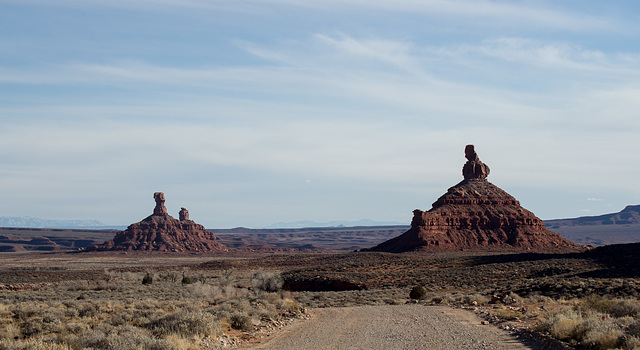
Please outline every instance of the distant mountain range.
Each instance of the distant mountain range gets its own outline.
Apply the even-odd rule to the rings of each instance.
[[[111,229],[124,230],[128,226],[108,226],[97,220],[62,220],[44,219],[36,217],[24,216],[20,217],[0,217],[0,227],[31,228],[73,229],[94,229],[98,230],[105,229]],[[321,222],[309,221],[279,222],[263,228],[267,229],[290,228],[319,228],[342,227],[390,226],[406,225],[406,223],[386,221],[365,220],[355,221],[341,221]]]
[[[0,227],[38,228],[50,228],[73,229],[116,229],[120,227],[108,226],[97,220],[59,220],[45,219],[34,217],[24,216],[22,217],[0,217]]]
[[[318,223],[320,222],[311,221],[279,222],[266,227],[265,228],[313,228],[344,227],[351,227],[374,226],[391,226],[406,225],[407,223],[396,222],[386,221],[378,221],[363,219],[364,220],[352,221],[334,221],[326,222]]]

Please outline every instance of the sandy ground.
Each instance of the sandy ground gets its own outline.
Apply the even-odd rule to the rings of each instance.
[[[234,259],[233,255],[229,256],[202,253],[198,254],[130,252],[118,252],[111,252],[73,253],[67,252],[22,252],[0,253],[0,265],[3,269],[38,268],[44,269],[59,268],[71,270],[102,270],[106,268],[119,268],[153,266],[173,266],[202,263],[220,259]]]
[[[489,325],[482,325],[481,320],[472,312],[440,306],[428,306],[413,304],[392,306],[372,306],[317,309],[312,310],[310,320],[298,320],[261,344],[253,344],[251,349],[306,350],[329,349],[416,349],[451,350],[476,350],[480,349],[507,350],[536,349],[519,342],[508,332]]]

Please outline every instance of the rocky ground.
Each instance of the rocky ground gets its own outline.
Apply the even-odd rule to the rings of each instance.
[[[640,255],[640,244],[627,244],[602,247],[582,253],[562,254],[509,253],[491,255],[474,253],[424,254],[358,253],[340,254],[314,254],[276,255],[232,261],[218,260],[205,263],[201,268],[247,268],[251,266],[261,266],[282,271],[285,282],[285,287],[293,291],[327,291],[408,288],[414,285],[424,286],[429,292],[448,291],[471,291],[488,295],[515,293],[524,296],[537,294],[557,298],[581,297],[593,294],[616,297],[632,297],[640,294],[640,265],[637,260]]]
[[[212,302],[208,295],[230,295],[226,291],[239,291],[253,295],[254,287],[251,281],[256,272],[281,276],[283,289],[268,306],[277,301],[279,307],[286,307],[282,300],[293,299],[305,309],[336,307],[403,305],[409,301],[409,291],[415,286],[422,286],[426,291],[420,303],[430,305],[448,305],[473,311],[485,321],[511,331],[531,328],[545,314],[574,300],[596,296],[609,299],[624,298],[637,299],[640,294],[640,243],[597,248],[583,253],[561,254],[507,253],[497,254],[459,253],[433,254],[350,253],[330,254],[264,254],[256,256],[149,253],[7,253],[0,256],[0,292],[8,302],[24,299],[28,295],[35,300],[48,300],[49,294],[62,289],[72,299],[92,300],[93,294],[106,300],[116,291],[128,295],[134,305],[141,292],[152,293],[152,289],[140,287],[140,279],[147,273],[160,279],[157,292],[144,298],[182,298],[186,295],[203,303]],[[255,328],[233,329],[219,340],[231,344],[247,343],[272,331],[262,326],[273,324],[265,321]],[[193,288],[179,285],[182,276],[189,276],[195,283]],[[227,276],[243,277],[232,283]],[[246,306],[250,311],[254,307],[251,300]],[[213,310],[217,304],[206,305]],[[635,315],[635,305],[630,310]]]

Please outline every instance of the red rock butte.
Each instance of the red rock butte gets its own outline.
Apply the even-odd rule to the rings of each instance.
[[[138,251],[183,252],[199,252],[226,251],[228,247],[216,241],[216,236],[201,225],[189,219],[189,212],[183,207],[179,213],[180,221],[169,215],[165,206],[165,197],[163,192],[155,192],[154,197],[156,204],[152,215],[137,223],[132,224],[124,231],[118,233],[112,241],[107,241],[100,245],[88,247],[86,251],[100,251],[113,250]]]
[[[464,180],[452,187],[433,204],[429,211],[415,210],[410,229],[403,234],[364,251],[395,252],[423,251],[428,252],[461,251],[515,251],[562,252],[581,251],[582,247],[547,229],[541,220],[531,212],[523,208],[515,198],[486,179],[489,174],[489,167],[480,161],[473,145],[467,145],[465,149],[466,162],[462,171]]]

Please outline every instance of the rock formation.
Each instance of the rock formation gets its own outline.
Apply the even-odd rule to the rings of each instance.
[[[189,213],[187,209],[183,207],[182,207],[179,213],[179,220],[182,221],[189,221]]]
[[[464,180],[452,187],[434,203],[429,211],[415,210],[410,229],[403,234],[364,251],[400,252],[415,251],[435,252],[440,251],[511,251],[515,250],[540,251],[578,251],[582,247],[563,238],[559,235],[546,229],[542,221],[529,211],[521,207],[519,202],[505,191],[490,183],[486,178],[490,168],[479,160],[473,145],[468,145],[465,149],[466,163],[463,168]]]
[[[164,192],[155,192],[154,197],[156,204],[152,215],[137,223],[132,224],[124,231],[118,233],[113,240],[105,242],[101,245],[88,247],[87,251],[121,250],[132,251],[192,252],[226,251],[227,247],[217,241],[215,235],[207,230],[201,225],[189,219],[188,211],[183,207],[179,214],[180,220],[174,218],[168,214],[164,205],[165,199]]]
[[[156,203],[156,205],[153,212],[153,215],[166,215],[169,213],[168,212],[164,204],[165,202],[165,197],[163,192],[155,192],[154,195],[154,199]]]
[[[464,165],[462,171],[464,179],[486,179],[489,174],[490,170],[488,166],[480,161],[478,156],[475,150],[474,145],[467,145],[465,148],[465,156],[468,161]]]

